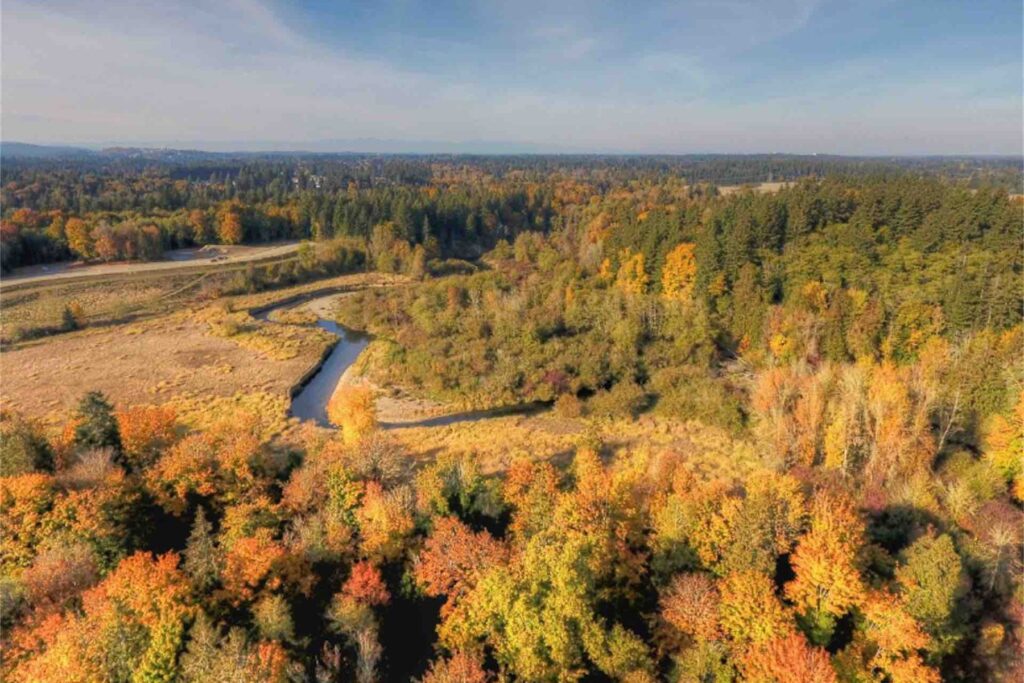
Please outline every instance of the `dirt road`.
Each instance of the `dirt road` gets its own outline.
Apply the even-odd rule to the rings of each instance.
[[[199,249],[186,249],[167,252],[168,260],[152,262],[138,262],[86,265],[62,263],[16,269],[14,273],[0,279],[0,287],[53,282],[73,278],[103,275],[120,275],[189,268],[215,263],[226,265],[287,256],[297,250],[299,242],[289,242],[252,246],[237,246],[213,245]]]

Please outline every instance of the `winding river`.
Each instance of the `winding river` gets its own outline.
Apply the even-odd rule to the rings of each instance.
[[[349,329],[331,320],[318,317],[316,326],[337,337],[337,341],[320,364],[293,395],[289,414],[302,420],[311,420],[320,426],[333,428],[327,417],[327,405],[344,373],[356,360],[372,339],[368,334]],[[550,407],[544,403],[538,402],[516,406],[460,412],[428,417],[413,421],[404,422],[380,423],[380,428],[389,429],[409,427],[438,427],[464,422],[470,422],[511,415],[525,415],[539,413]],[[253,309],[250,313],[258,320],[269,321],[270,313],[303,304],[307,305],[318,299],[332,298],[338,294],[325,294],[321,291],[314,294],[287,299],[264,308]]]
[[[369,343],[370,339],[368,335],[348,329],[330,320],[318,319],[315,325],[338,337],[337,342],[311,379],[293,396],[290,411],[291,415],[304,420],[312,420],[321,426],[331,427],[327,417],[327,405],[346,369],[351,366]]]

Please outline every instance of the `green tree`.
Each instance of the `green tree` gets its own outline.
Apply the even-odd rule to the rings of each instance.
[[[905,595],[907,611],[919,621],[936,642],[935,650],[939,655],[949,652],[960,638],[957,607],[969,587],[967,575],[949,534],[934,535],[930,534],[920,538],[904,552],[904,562],[896,569],[896,577]]]
[[[119,455],[121,447],[119,430],[112,406],[101,391],[93,391],[86,394],[79,403],[76,416],[79,422],[75,429],[75,445],[82,449],[99,448],[111,448]]]

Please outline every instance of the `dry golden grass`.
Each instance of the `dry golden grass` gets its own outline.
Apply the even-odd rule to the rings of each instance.
[[[501,472],[517,459],[524,457],[567,464],[581,440],[596,437],[605,447],[609,456],[627,450],[646,448],[653,452],[672,451],[685,457],[697,475],[710,479],[737,479],[762,467],[762,463],[751,443],[732,438],[726,431],[697,422],[673,420],[646,416],[636,420],[602,420],[559,418],[549,414],[528,416],[509,416],[438,427],[395,428],[387,431],[413,459],[428,461],[446,452],[471,454],[484,472]]]
[[[202,431],[208,430],[227,420],[237,420],[239,415],[250,416],[255,419],[261,438],[268,440],[283,433],[294,425],[287,416],[289,402],[286,396],[268,392],[244,393],[240,392],[233,395],[211,397],[207,395],[185,393],[171,397],[168,403],[175,411],[179,422],[189,428]]]
[[[22,331],[40,328],[55,328],[61,324],[64,308],[74,303],[80,305],[88,323],[94,325],[101,325],[156,311],[164,312],[195,296],[201,285],[196,275],[180,275],[149,278],[125,279],[115,282],[71,282],[0,292],[0,306],[4,312],[0,319],[0,338],[9,341],[17,338]]]
[[[319,328],[302,326],[292,323],[269,322],[256,320],[245,311],[229,312],[222,306],[211,306],[192,313],[192,318],[198,322],[207,324],[212,335],[228,340],[242,347],[255,351],[264,357],[275,360],[288,360],[303,355],[321,353],[333,342],[333,337]]]
[[[4,406],[53,423],[63,420],[86,391],[101,390],[116,404],[127,405],[164,402],[180,394],[212,400],[238,394],[268,393],[286,402],[291,388],[320,358],[331,338],[318,329],[264,323],[273,332],[254,333],[243,342],[216,336],[207,323],[195,319],[186,311],[132,324],[90,329],[59,335],[0,353],[0,371]]]
[[[370,272],[372,273],[356,273],[318,280],[295,286],[269,291],[222,298],[233,310],[262,308],[283,300],[321,293],[351,291],[372,287],[385,287],[410,282],[405,276]]]

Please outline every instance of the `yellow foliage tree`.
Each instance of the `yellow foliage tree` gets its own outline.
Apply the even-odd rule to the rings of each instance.
[[[646,272],[645,261],[643,253],[632,253],[628,248],[620,253],[620,264],[616,278],[616,284],[622,291],[632,294],[642,294],[646,292],[649,282],[649,277]]]
[[[787,635],[793,630],[792,622],[785,608],[776,595],[772,580],[764,574],[754,571],[742,571],[731,574],[723,579],[720,586],[720,622],[723,629],[730,637],[739,642],[762,643]]]
[[[1024,392],[1022,392],[1011,415],[996,414],[986,422],[984,432],[984,456],[1008,481],[1012,482],[1019,478],[1024,468],[1024,462],[1021,457],[1024,452]]]
[[[697,264],[695,256],[695,245],[691,243],[681,243],[672,250],[667,256],[661,279],[663,296],[667,299],[677,301],[689,301],[692,297],[697,271]]]
[[[79,256],[84,259],[90,258],[92,251],[92,242],[89,228],[83,220],[74,217],[69,219],[65,225],[65,233],[68,243],[69,248]]]
[[[860,602],[864,589],[855,563],[857,550],[863,543],[864,525],[852,503],[845,497],[824,494],[815,498],[812,510],[811,530],[800,540],[791,560],[796,576],[785,588],[786,595],[803,615],[814,640],[823,643],[828,641],[837,619]]]
[[[357,443],[375,430],[377,425],[376,410],[373,392],[368,387],[362,386],[340,387],[332,397],[327,408],[328,417],[331,422],[342,429],[344,440],[348,443]]]

